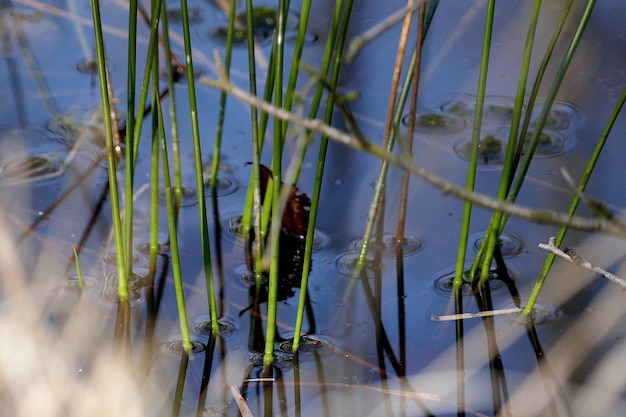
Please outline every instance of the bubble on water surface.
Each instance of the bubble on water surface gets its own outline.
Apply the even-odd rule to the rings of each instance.
[[[279,351],[274,351],[274,356],[272,366],[282,370],[287,370],[293,367],[293,360],[292,356]],[[264,353],[254,353],[250,358],[251,364],[256,367],[264,367]]]
[[[344,276],[351,278],[353,277],[356,269],[359,257],[359,254],[354,252],[348,252],[340,256],[336,261],[336,266],[339,273]],[[370,259],[366,259],[363,268],[368,279],[369,278],[374,278],[375,274],[374,267],[374,262]]]
[[[138,244],[137,243],[136,249],[141,253],[145,255],[150,255],[150,242],[143,242]],[[169,255],[170,249],[170,244],[158,243],[157,246],[157,254],[162,255]]]
[[[64,282],[64,286],[65,290],[69,292],[74,294],[78,294],[86,290],[90,290],[98,286],[98,279],[94,276],[83,274],[82,277],[83,283],[83,287],[81,288],[78,277],[77,275],[69,275]]]
[[[165,342],[163,345],[165,352],[171,354],[176,354],[177,359],[184,351],[183,341],[179,339],[176,339]],[[191,340],[191,350],[190,354],[192,355],[201,353],[205,351],[206,347],[204,343],[195,340]]]
[[[113,249],[104,254],[103,257],[103,261],[110,265],[117,265],[117,260],[116,251],[117,250]],[[142,257],[137,253],[133,253],[132,256],[132,263],[135,264],[139,263],[142,259]]]
[[[567,152],[573,147],[574,143],[570,136],[569,136],[551,131],[544,130],[539,137],[535,151],[533,156],[539,158],[545,158],[557,156]],[[524,151],[529,147],[534,132],[530,131],[527,135],[524,145]]]
[[[502,257],[510,257],[518,254],[521,250],[523,245],[520,239],[515,235],[511,233],[504,232],[500,235],[499,242],[500,249]],[[480,232],[470,237],[470,241],[473,241],[473,247],[476,252],[479,250],[483,242],[486,232]]]
[[[277,10],[271,7],[261,5],[253,8],[252,13],[252,28],[256,43],[267,44],[272,37],[277,26],[278,20]],[[208,40],[221,45],[226,45],[228,32],[228,24],[225,22],[216,26],[212,26],[201,30],[200,36]],[[247,17],[245,12],[237,13],[235,25],[233,29],[233,44],[237,46],[246,45],[248,33],[246,25]],[[285,36],[285,40],[294,40],[296,36],[300,19],[299,14],[289,11],[287,18]],[[313,44],[317,42],[319,38],[315,33],[307,32],[304,39],[305,44]]]
[[[117,303],[119,300],[118,274],[114,271],[106,274],[105,273],[103,289],[100,296],[106,301],[110,303]],[[128,301],[138,301],[141,297],[141,290],[144,286],[145,275],[133,273],[128,278]]]
[[[483,107],[483,123],[490,124],[507,124],[512,120],[514,109],[514,97],[494,96],[485,96]],[[475,113],[476,103],[476,97],[471,95],[460,94],[445,98],[441,103],[439,107],[442,112],[458,115],[468,120],[473,119]]]
[[[375,254],[377,250],[380,250],[383,257],[388,258],[396,258],[396,235],[393,233],[383,233],[382,240],[379,244],[373,236],[370,242],[369,251],[370,253]],[[417,253],[422,247],[422,240],[415,234],[408,233],[404,237],[402,243],[403,255],[408,256]],[[360,252],[362,245],[362,239],[359,239],[355,242],[354,247],[357,252]]]
[[[195,188],[183,186],[181,190],[181,197],[180,206],[183,207],[193,206],[193,205],[197,204],[197,193]],[[167,204],[166,199],[166,195],[165,188],[160,188],[158,193],[159,195],[159,200],[160,204],[165,205]],[[171,192],[172,196],[172,201],[175,202],[175,192],[173,187]]]
[[[453,293],[453,283],[455,275],[456,266],[452,266],[444,270],[434,282],[435,288],[440,292],[447,294]],[[463,282],[461,291],[463,295],[472,295],[471,280],[469,274],[472,264],[471,262],[466,262],[464,267]],[[507,285],[498,277],[498,273],[494,268],[489,272],[488,279],[491,292],[501,289]],[[509,269],[508,273],[510,278],[514,277]],[[477,274],[480,274],[480,269],[477,269]]]
[[[211,321],[211,317],[208,315],[204,315],[194,318],[194,328],[197,333],[204,335],[211,335],[212,331]],[[220,336],[224,337],[228,337],[232,335],[235,331],[236,327],[229,319],[225,317],[218,318],[218,324]]]
[[[218,197],[226,196],[235,192],[238,188],[238,183],[233,179],[226,176],[218,176],[216,191]],[[197,192],[196,188],[183,186],[180,207],[186,207],[197,204]],[[165,188],[159,188],[159,200],[161,204],[166,205],[165,192]],[[211,196],[211,190],[207,182],[205,189],[205,196]],[[176,198],[172,187],[172,199]]]
[[[433,136],[446,135],[451,135],[460,132],[466,128],[466,121],[461,117],[452,113],[448,113],[448,114],[426,109],[422,109],[416,114],[415,125],[415,131],[420,134]],[[402,123],[408,127],[410,115],[408,114],[402,118]]]
[[[217,176],[216,195],[219,197],[226,196],[231,194],[235,192],[239,187],[238,182],[232,177],[226,174],[220,174]],[[206,195],[211,195],[212,191],[210,184],[210,175],[205,175],[204,180]]]
[[[576,107],[571,104],[565,102],[555,101],[550,110],[544,128],[556,132],[563,132],[573,130],[580,122],[580,115]],[[544,103],[540,102],[537,102],[533,110],[533,121],[531,126],[535,126],[542,109]]]
[[[506,138],[500,134],[486,133],[480,141],[478,149],[478,158],[477,162],[479,166],[484,167],[495,166],[500,167],[505,160],[506,142]],[[472,150],[472,143],[471,139],[464,139],[453,144],[453,149],[456,155],[466,162],[469,162]]]
[[[231,215],[225,214],[226,220],[223,222],[222,229],[225,232],[223,236],[232,243],[243,245],[244,241],[244,236],[242,232],[243,228],[242,221],[243,216],[240,214]],[[331,240],[327,234],[318,229],[315,229],[312,251],[315,252],[328,246]]]
[[[235,267],[236,282],[244,288],[248,288],[256,284],[256,277],[254,273],[248,270],[247,265],[241,265],[236,268]]]
[[[313,335],[308,335],[300,337],[300,344],[298,349],[298,353],[303,354],[315,354],[323,356],[329,355],[334,352],[334,345],[329,341]],[[293,354],[293,337],[279,344],[279,350],[288,354]]]
[[[175,7],[169,8],[168,6],[167,13],[168,22],[175,24],[182,23],[183,18],[182,9]],[[204,20],[201,9],[197,7],[187,7],[188,15],[188,19],[190,24],[198,23]]]

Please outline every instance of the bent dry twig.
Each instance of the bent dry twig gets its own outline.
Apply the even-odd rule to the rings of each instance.
[[[607,279],[617,285],[623,290],[626,290],[626,280],[623,279],[613,274],[598,266],[593,265],[571,248],[567,247],[562,250],[556,246],[556,237],[550,237],[548,244],[541,243],[537,246],[543,250],[551,253],[577,265]]]

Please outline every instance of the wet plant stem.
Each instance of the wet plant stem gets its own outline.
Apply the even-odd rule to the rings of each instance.
[[[583,193],[599,158],[612,129],[626,101],[626,88],[616,104],[589,160],[586,166],[583,174],[578,184],[578,190]],[[536,282],[522,314],[523,317],[527,317],[532,311],[550,271],[556,255],[550,252],[545,261],[539,277]],[[559,230],[552,245],[558,248],[562,244],[568,229],[567,225],[562,225]],[[579,195],[574,195],[570,203],[567,214],[573,216],[580,201]]]
[[[413,156],[413,144],[417,107],[417,100],[419,88],[420,72],[420,68],[422,53],[422,49],[424,30],[424,23],[426,4],[422,3],[419,8],[417,30],[417,37],[415,47],[416,62],[413,66],[412,86],[408,125],[407,128],[407,133],[405,154],[412,159]],[[396,246],[401,248],[404,240],[408,193],[410,173],[405,169],[402,174],[401,189],[396,237]],[[396,259],[401,260],[401,258]]]
[[[172,54],[170,43],[168,18],[166,8],[162,6],[161,11],[161,19],[163,46],[165,60],[168,64],[166,65],[167,83],[167,91],[169,91],[169,120],[171,127],[171,135],[172,157],[174,169],[174,178],[176,203],[177,211],[180,207],[182,196],[182,178],[180,154],[180,140],[178,132],[178,121],[176,107],[176,96],[174,86],[174,73],[173,67],[181,68],[183,64],[179,64],[177,59]]]
[[[261,284],[262,262],[262,237],[260,223],[262,202],[260,176],[260,161],[263,142],[263,133],[259,128],[259,121],[256,107],[250,106],[251,128],[252,170],[242,220],[242,232],[246,242],[245,247],[250,248],[251,229],[254,234],[254,260],[251,253],[246,254],[248,261],[248,268],[255,273],[257,293]],[[257,97],[257,90],[254,31],[248,29],[247,36],[249,87],[250,95]],[[246,0],[246,27],[253,28],[253,7],[252,0]],[[273,65],[269,69],[273,71]]]
[[[320,142],[314,186],[311,202],[305,247],[302,278],[300,288],[299,301],[294,333],[293,350],[297,352],[300,345],[300,337],[302,329],[304,313],[306,305],[308,278],[310,273],[316,221],[319,208],[319,203],[328,144],[328,137],[322,136]],[[345,12],[341,13],[345,2],[341,1],[336,2],[335,12],[326,46],[325,57],[322,66],[322,74],[326,74],[332,61],[333,67],[329,83],[330,90],[324,120],[327,125],[331,123],[334,106],[334,91],[337,85],[341,66],[342,51],[345,43],[352,9],[353,1],[349,0],[345,4]],[[321,84],[317,89],[310,114],[316,115],[319,105],[322,91]],[[310,131],[306,130],[305,136],[310,135]]]
[[[480,68],[478,81],[475,107],[474,122],[472,132],[471,150],[465,189],[470,192],[474,191],[477,164],[479,152],[480,140],[484,102],[487,79],[495,5],[495,0],[490,0],[487,5],[482,50]],[[453,282],[453,292],[460,293],[464,281],[465,267],[465,261],[472,209],[472,202],[466,200],[464,203],[462,223],[457,255],[455,276]],[[463,311],[456,311],[457,315]]]
[[[187,0],[181,0],[182,27],[184,42],[187,85],[188,89],[189,108],[194,156],[194,170],[196,182],[202,253],[209,308],[210,312],[216,312],[216,295],[214,285],[207,215],[203,170],[202,154],[198,118],[194,69],[192,55],[190,30],[189,15]],[[219,324],[216,316],[211,318],[211,327],[212,331],[215,335],[219,335]],[[223,74],[225,77],[225,70]]]
[[[127,70],[127,92],[126,115],[125,160],[127,161],[125,172],[125,212],[123,220],[124,241],[127,243],[126,261],[127,272],[132,273],[132,250],[133,196],[133,190],[135,163],[134,155],[135,137],[134,127],[135,125],[135,95],[136,63],[137,53],[136,49],[137,37],[137,0],[129,0],[128,21]]]
[[[282,225],[281,195],[282,161],[284,142],[285,138],[283,120],[274,118],[274,136],[272,166],[273,184],[271,206],[264,206],[264,210],[271,210],[270,238],[270,264],[268,290],[267,315],[267,323],[264,355],[263,360],[266,374],[270,369],[274,359],[274,343],[276,332],[276,326],[278,295],[279,272],[280,266],[280,240]],[[284,39],[288,6],[288,0],[280,0],[278,5],[277,22],[272,53],[275,58],[275,84],[274,103],[279,108],[283,107],[283,79]]]
[[[471,150],[465,188],[470,192],[474,190],[482,124],[482,119],[489,61],[495,4],[495,0],[489,0],[486,11],[481,60],[477,88],[473,129],[472,134]],[[463,314],[462,298],[461,294],[465,272],[465,262],[473,202],[465,200],[464,204],[462,222],[458,246],[455,274],[453,281],[453,290],[455,305],[455,314]],[[456,325],[456,340],[457,392],[457,401],[461,410],[465,409],[465,385],[463,376],[465,372],[464,359],[464,334],[463,323],[459,321]],[[459,417],[463,416],[464,412],[458,411]]]
[[[186,354],[190,353],[192,349],[188,325],[186,310],[180,259],[176,219],[176,207],[174,201],[170,176],[167,146],[165,138],[164,126],[160,102],[157,98],[156,102],[158,111],[158,140],[161,152],[165,198],[167,210],[167,217],[170,240],[170,250],[172,262],[172,271],[174,279],[175,290],[181,334],[182,345]],[[158,89],[153,91],[158,95]]]
[[[118,291],[121,302],[128,299],[128,278],[125,259],[125,244],[123,237],[122,225],[120,211],[119,192],[117,180],[117,156],[115,150],[113,136],[113,128],[111,120],[111,107],[109,99],[106,62],[106,58],[100,14],[100,7],[99,0],[91,0],[91,5],[95,39],[98,68],[100,92],[102,104],[103,122],[107,155],[108,173],[108,178],[110,186],[110,192],[112,216],[113,230],[116,252],[116,262],[118,277]]]

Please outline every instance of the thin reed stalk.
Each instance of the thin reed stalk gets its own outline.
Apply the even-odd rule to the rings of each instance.
[[[162,164],[162,173],[164,188],[165,199],[167,210],[167,219],[170,238],[170,250],[172,262],[172,270],[174,281],[175,291],[181,335],[182,346],[186,354],[190,353],[193,347],[191,343],[186,311],[182,276],[181,271],[181,263],[178,242],[176,215],[177,210],[174,201],[174,196],[171,181],[168,155],[161,104],[159,100],[155,100],[158,117],[158,133]],[[158,90],[153,90],[156,96],[158,96]]]
[[[117,156],[114,145],[113,134],[113,128],[111,120],[111,107],[109,99],[105,48],[103,39],[99,0],[91,0],[91,6],[94,30],[99,80],[107,158],[108,172],[108,179],[110,187],[110,193],[114,239],[116,251],[116,262],[118,277],[118,291],[121,302],[128,300],[128,278],[125,259],[125,243],[123,239],[123,235],[119,197],[119,190],[117,180]]]
[[[216,311],[217,306],[212,267],[206,203],[204,184],[202,156],[198,118],[194,70],[191,45],[189,15],[187,0],[181,0],[182,27],[184,40],[186,75],[192,138],[194,153],[194,168],[197,192],[198,209],[200,221],[200,230],[205,279],[207,290],[208,302],[210,311]],[[219,323],[215,320],[211,320],[211,326],[212,330],[215,335],[219,334]]]
[[[269,238],[270,242],[270,263],[268,287],[266,342],[264,356],[264,363],[266,371],[270,369],[274,359],[274,343],[276,332],[276,322],[277,312],[279,275],[280,263],[280,240],[282,225],[281,196],[282,190],[281,186],[283,149],[285,137],[283,131],[283,121],[274,118],[274,136],[272,166],[273,180],[274,186],[272,191],[271,208],[271,221]],[[284,38],[286,23],[288,2],[284,0],[279,0],[277,26],[275,32],[272,53],[275,57],[275,69],[276,73],[274,101],[276,106],[281,108],[283,104],[283,78]],[[267,206],[263,207],[268,210]]]

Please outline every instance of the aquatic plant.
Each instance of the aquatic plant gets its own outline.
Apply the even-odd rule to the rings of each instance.
[[[353,0],[337,0],[329,11],[310,1],[259,3],[216,0],[208,5],[154,1],[145,6],[134,0],[114,14],[128,19],[128,27],[109,26],[115,23],[97,0],[91,0],[92,36],[81,25],[72,28],[81,47],[80,70],[98,80],[98,109],[78,112],[47,90],[45,79],[56,73],[37,68],[21,25],[35,29],[41,14],[82,22],[79,8],[70,3],[69,12],[45,4],[22,4],[19,9],[2,5],[2,26],[8,48],[14,36],[38,88],[37,101],[46,112],[45,135],[51,135],[56,147],[13,152],[25,139],[29,112],[25,111],[24,96],[17,81],[12,88],[17,116],[16,121],[1,120],[0,190],[31,190],[38,207],[31,212],[5,203],[0,221],[3,304],[8,304],[0,319],[3,340],[14,340],[23,351],[13,346],[0,348],[0,379],[15,381],[19,388],[1,383],[9,412],[17,415],[332,415],[345,412],[345,395],[351,400],[349,414],[391,415],[571,414],[572,404],[588,399],[588,404],[620,410],[622,384],[605,396],[595,397],[570,385],[601,381],[611,373],[603,361],[601,366],[576,361],[579,368],[573,372],[542,346],[554,345],[570,361],[595,357],[596,341],[606,344],[609,359],[619,354],[619,313],[606,318],[615,305],[624,305],[615,290],[595,297],[582,296],[572,281],[586,282],[571,271],[580,266],[611,281],[611,285],[625,286],[619,275],[611,272],[626,230],[619,213],[622,199],[607,202],[587,194],[594,170],[602,176],[620,176],[599,164],[626,99],[626,91],[611,97],[612,111],[591,152],[587,152],[592,130],[581,121],[584,112],[563,87],[574,70],[596,2],[575,5],[569,0],[549,11],[539,0],[518,8],[484,1],[459,12],[458,6],[436,1],[409,1],[397,10],[383,3],[365,28]],[[458,37],[467,51],[469,88],[449,78],[443,84],[435,73],[446,73],[439,62]],[[515,74],[496,68],[501,60],[503,27],[527,34],[522,44],[511,42],[505,59],[514,62]],[[515,358],[530,356],[521,376],[504,366],[514,350]],[[66,376],[69,382],[58,387],[31,377],[37,373]],[[567,321],[563,337],[541,331],[540,325]],[[27,408],[27,399],[47,397],[48,409]],[[501,76],[516,90],[491,92]],[[7,56],[12,83],[21,75],[14,67],[15,56]],[[458,27],[446,26],[446,13],[459,13]],[[577,318],[584,307],[599,313],[591,318]],[[603,200],[614,198],[609,191],[591,187]],[[353,376],[343,372],[354,362],[361,373]],[[572,351],[571,340],[590,340]],[[564,273],[558,255],[573,266]],[[552,275],[560,297],[547,286]],[[11,362],[30,362],[21,372]],[[116,400],[104,405],[96,393]],[[578,247],[585,231],[591,243]],[[22,8],[42,11],[23,17]],[[550,254],[532,252],[536,243]],[[585,299],[571,308],[569,298]],[[11,229],[19,228],[18,238],[7,235]],[[93,37],[94,57],[86,39]],[[119,54],[119,35],[126,48]]]

